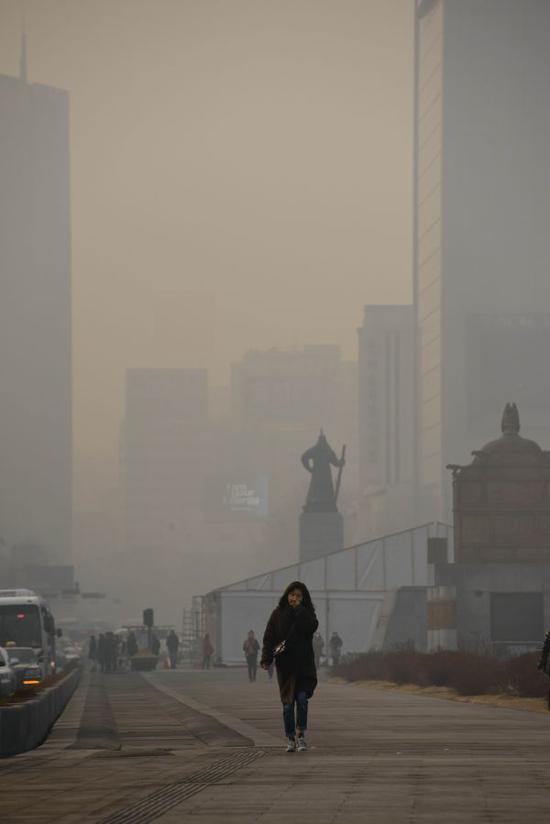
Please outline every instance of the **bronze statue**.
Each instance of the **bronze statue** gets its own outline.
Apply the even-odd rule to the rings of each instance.
[[[345,445],[342,450],[342,455],[340,460],[336,455],[328,443],[322,429],[317,443],[303,454],[301,460],[304,467],[311,475],[311,479],[305,506],[303,508],[304,512],[337,512],[337,500],[341,481],[342,471],[345,464]],[[331,466],[337,467],[339,471],[335,491],[332,475]]]

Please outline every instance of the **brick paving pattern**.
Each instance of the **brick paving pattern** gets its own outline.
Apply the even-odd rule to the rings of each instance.
[[[425,824],[439,822],[517,824],[550,819],[550,716],[447,701],[435,698],[322,682],[310,706],[310,752],[290,754],[284,753],[278,694],[263,672],[255,684],[248,683],[245,670],[229,670],[158,672],[146,677],[135,674],[86,676],[47,743],[34,752],[0,761],[0,818],[3,824],[26,822],[77,824],[113,819],[131,822],[234,824],[312,821],[316,824]],[[255,750],[260,758],[248,759]]]

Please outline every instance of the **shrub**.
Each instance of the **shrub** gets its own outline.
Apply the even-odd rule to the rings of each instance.
[[[421,684],[425,683],[425,674],[422,659],[422,655],[408,649],[404,649],[400,651],[392,651],[385,656],[385,667],[386,679],[394,682],[400,684],[410,683]]]
[[[448,685],[453,688],[459,693],[465,695],[472,695],[501,692],[506,690],[507,684],[506,668],[500,661],[493,656],[462,652],[456,652],[452,660]]]
[[[456,653],[446,650],[439,650],[433,653],[425,655],[425,665],[427,681],[433,685],[442,687],[449,686]]]
[[[506,661],[506,667],[510,689],[517,695],[525,697],[542,697],[548,695],[549,685],[548,676],[540,672],[536,669],[537,662],[539,657],[537,653],[529,653],[515,657]]]
[[[400,650],[381,652],[377,651],[347,656],[333,672],[351,681],[364,680],[386,680],[401,684],[411,683],[422,685],[447,686],[464,695],[469,695],[511,691],[518,695],[539,697],[545,695],[549,685],[547,678],[536,671],[536,655],[529,654],[504,662],[485,652],[475,652],[442,650],[432,653],[420,653],[406,647]]]
[[[345,656],[339,665],[332,670],[333,674],[343,677],[350,681],[367,680],[386,680],[384,657],[383,653],[374,651],[366,654],[353,654]]]

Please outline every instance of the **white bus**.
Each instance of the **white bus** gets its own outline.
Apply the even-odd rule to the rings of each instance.
[[[0,590],[0,647],[4,647],[11,658],[15,658],[21,663],[31,663],[32,656],[40,669],[43,677],[55,673],[55,645],[56,635],[61,635],[60,631],[56,632],[54,618],[45,600],[33,591],[26,589]]]

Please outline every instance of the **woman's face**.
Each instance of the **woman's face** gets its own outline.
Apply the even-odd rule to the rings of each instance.
[[[291,607],[295,608],[299,606],[302,602],[303,598],[303,594],[301,590],[297,589],[293,589],[288,595],[288,602]]]

